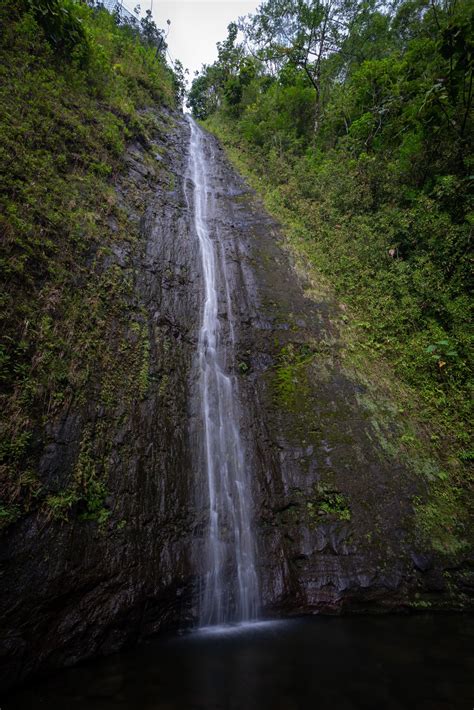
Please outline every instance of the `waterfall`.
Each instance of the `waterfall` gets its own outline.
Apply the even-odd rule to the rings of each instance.
[[[200,398],[202,461],[209,515],[209,525],[206,543],[205,566],[200,612],[200,625],[204,626],[257,618],[258,586],[255,564],[254,543],[251,526],[251,485],[242,438],[239,429],[239,401],[237,383],[234,376],[227,371],[225,356],[230,347],[233,360],[234,330],[229,286],[219,233],[213,239],[210,232],[210,221],[213,216],[214,195],[209,184],[209,171],[205,153],[205,135],[193,120],[189,118],[191,131],[188,176],[193,185],[192,201],[195,230],[199,243],[202,266],[204,300],[198,345],[199,393]],[[224,308],[228,323],[226,344],[218,313]]]

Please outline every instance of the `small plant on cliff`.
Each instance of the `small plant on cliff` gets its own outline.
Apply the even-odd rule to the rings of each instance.
[[[439,369],[443,369],[458,358],[458,353],[450,344],[448,340],[440,340],[435,343],[430,345],[426,348],[426,352],[430,355],[431,360],[435,361]]]
[[[79,497],[76,490],[67,490],[60,493],[47,496],[46,501],[46,511],[47,517],[57,520],[66,521],[69,519],[69,515],[73,507],[77,504]]]
[[[333,516],[342,521],[349,521],[351,518],[351,511],[345,496],[341,492],[333,490],[331,487],[326,484],[320,482],[315,488],[315,492],[316,494],[314,504],[315,507],[320,513]]]

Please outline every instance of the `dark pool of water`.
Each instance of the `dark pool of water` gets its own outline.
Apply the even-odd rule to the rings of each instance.
[[[474,706],[474,617],[463,615],[421,616],[408,616],[323,618],[319,617],[263,623],[246,627],[203,631],[170,638],[154,639],[132,651],[59,672],[48,680],[17,693],[1,704],[2,710],[21,710],[43,708],[50,710],[268,710],[391,710],[408,708],[441,710],[451,708],[471,710]]]

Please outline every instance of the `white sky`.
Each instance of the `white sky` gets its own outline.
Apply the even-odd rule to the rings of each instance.
[[[166,20],[170,20],[171,24],[167,40],[169,53],[173,60],[179,59],[190,72],[189,80],[192,80],[195,70],[200,70],[202,63],[211,64],[217,57],[216,43],[225,39],[227,35],[227,27],[230,22],[235,21],[241,16],[255,11],[261,1],[241,0],[153,0],[153,16],[158,27],[167,29]],[[141,0],[141,15],[151,6],[151,0]],[[128,0],[128,6],[132,6],[134,0]]]

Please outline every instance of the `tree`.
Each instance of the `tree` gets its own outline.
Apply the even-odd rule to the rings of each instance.
[[[164,37],[164,30],[158,28],[152,17],[151,9],[148,9],[144,17],[140,21],[140,34],[145,44],[156,48],[156,53],[164,54],[167,47]]]
[[[187,107],[191,109],[193,115],[198,119],[203,120],[219,108],[222,102],[221,92],[222,84],[222,78],[220,70],[216,65],[203,65],[201,74],[197,74],[192,83],[191,88],[188,94]]]
[[[180,105],[183,101],[186,93],[186,77],[189,73],[189,70],[184,68],[180,60],[175,60],[173,67],[173,81],[175,90],[175,94],[178,102]]]
[[[323,64],[330,54],[339,50],[348,31],[348,27],[356,12],[358,6],[355,0],[267,0],[260,7],[257,14],[249,18],[241,24],[251,50],[255,52],[257,56],[279,72],[287,62],[303,70],[315,93],[314,124],[314,133],[319,129],[322,98],[322,76]]]

